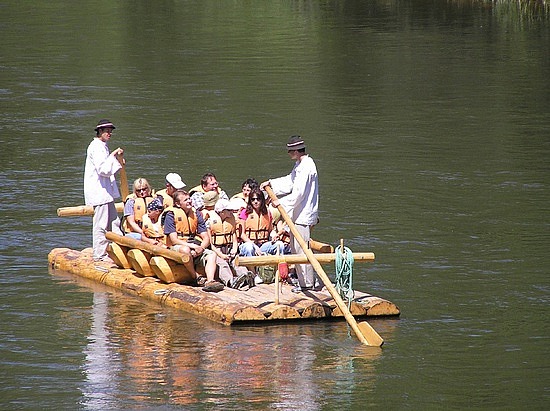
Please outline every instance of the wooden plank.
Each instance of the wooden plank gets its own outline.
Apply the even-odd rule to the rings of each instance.
[[[261,266],[270,265],[275,266],[281,262],[286,262],[289,264],[306,264],[309,262],[307,256],[303,254],[287,254],[285,255],[266,255],[246,257],[239,256],[235,258],[235,265],[242,266]],[[364,252],[362,253],[353,253],[354,262],[372,262],[376,259],[374,253],[370,252]],[[336,254],[332,253],[327,253],[323,254],[315,254],[315,257],[319,263],[327,264],[328,263],[333,263],[336,259]]]

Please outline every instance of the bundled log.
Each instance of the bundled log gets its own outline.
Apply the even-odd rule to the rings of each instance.
[[[131,249],[139,249],[153,255],[157,255],[165,257],[175,261],[179,263],[184,264],[188,262],[190,258],[189,256],[170,250],[160,246],[154,245],[138,240],[128,237],[119,235],[112,232],[107,232],[106,237],[107,239],[116,243],[123,246],[127,247]]]
[[[61,217],[74,216],[94,216],[94,210],[93,206],[89,206],[81,205],[82,206],[62,207],[57,209],[57,215]],[[115,203],[115,207],[119,213],[123,212],[124,206],[125,205],[121,202]]]

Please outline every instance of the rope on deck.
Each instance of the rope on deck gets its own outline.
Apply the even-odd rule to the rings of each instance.
[[[353,282],[353,265],[354,261],[352,252],[349,248],[341,246],[337,246],[335,250],[336,257],[335,260],[336,284],[336,288],[343,300],[347,301],[348,309],[351,307],[351,303],[354,297]]]

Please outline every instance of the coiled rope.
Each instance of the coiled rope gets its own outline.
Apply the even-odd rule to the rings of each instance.
[[[351,307],[351,303],[354,297],[353,282],[353,265],[354,261],[352,251],[348,248],[341,245],[336,247],[335,252],[336,256],[335,261],[336,283],[336,288],[343,300],[347,301],[348,309]]]

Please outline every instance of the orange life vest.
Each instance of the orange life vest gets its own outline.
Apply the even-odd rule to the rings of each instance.
[[[168,208],[173,206],[173,197],[168,194],[166,189],[161,189],[163,190],[159,190],[156,194],[157,198],[158,196],[162,197],[163,201],[163,205],[164,209]]]
[[[209,219],[210,223],[209,227],[211,234],[211,240],[212,244],[219,247],[227,245],[231,245],[233,242],[233,236],[236,232],[237,225],[234,216],[232,215],[227,219],[223,221],[219,215],[215,213],[209,213],[210,217]]]
[[[161,220],[164,224],[164,219],[167,212],[172,211],[174,215],[174,221],[178,238],[182,239],[183,241],[187,241],[191,237],[197,234],[198,224],[198,218],[196,213],[194,209],[191,210],[189,215],[186,214],[184,210],[178,207],[168,207],[163,213],[162,220]],[[169,241],[167,237],[167,245],[171,245]],[[163,231],[164,233],[164,226]]]
[[[133,209],[134,213],[134,220],[139,227],[142,227],[142,217],[146,214],[147,210],[147,206],[153,199],[153,197],[147,197],[143,198],[135,196],[135,194],[131,194],[127,196],[124,202],[125,204],[128,200],[133,199],[134,201],[134,205]],[[124,232],[128,233],[133,231],[131,227],[127,222],[125,217],[123,226]]]
[[[160,222],[160,217],[157,223],[153,223],[147,214],[144,214],[142,221],[142,227],[143,233],[146,237],[156,239],[165,244],[165,236],[163,232],[163,229]]]
[[[270,233],[272,229],[272,218],[270,213],[263,215],[258,215],[255,210],[251,214],[247,215],[244,225],[244,231],[249,238],[251,240],[257,243],[261,243],[267,241],[269,238]]]

